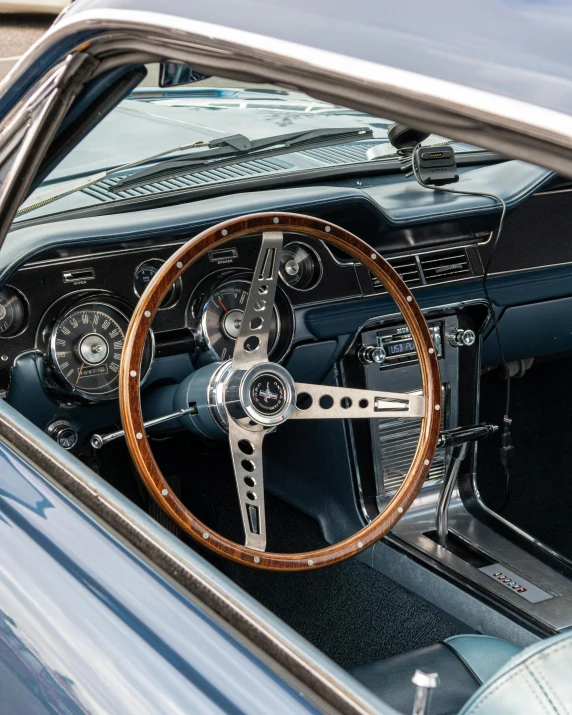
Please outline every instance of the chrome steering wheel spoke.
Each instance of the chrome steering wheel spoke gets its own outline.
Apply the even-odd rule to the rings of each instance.
[[[239,332],[235,345],[233,359],[233,370],[242,370],[268,360],[268,346],[270,329],[273,315],[273,309],[278,280],[280,260],[283,242],[283,234],[279,231],[265,231],[262,236],[262,240],[253,278]]]
[[[245,428],[229,416],[229,437],[231,452],[239,499],[241,516],[245,534],[245,546],[263,552],[266,547],[266,532],[263,471],[262,448],[265,431],[262,427],[255,431]]]
[[[425,398],[421,395],[349,388],[333,386],[296,383],[297,404],[289,419],[389,418],[402,417],[419,418],[424,416],[425,404]]]

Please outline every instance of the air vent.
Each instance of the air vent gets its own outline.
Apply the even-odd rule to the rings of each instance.
[[[379,472],[378,477],[379,488],[383,487],[383,494],[393,493],[399,489],[413,460],[421,427],[422,418],[398,418],[394,419],[378,419],[378,428],[380,455],[380,464],[376,465]],[[446,450],[442,447],[437,449],[426,480],[438,480],[444,478],[446,462]],[[442,413],[441,430],[444,426],[446,417],[444,408]],[[421,395],[421,391],[417,391],[412,394]],[[445,405],[444,398],[441,403]]]
[[[453,280],[472,275],[470,264],[465,249],[462,248],[419,255],[419,258],[425,279],[428,284]]]
[[[415,256],[404,256],[402,257],[392,258],[388,260],[389,263],[409,287],[414,287],[422,285],[422,281],[417,261]],[[386,292],[386,290],[380,281],[372,273],[371,276],[374,290],[379,293]]]

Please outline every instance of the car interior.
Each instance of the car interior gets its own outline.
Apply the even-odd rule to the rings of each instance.
[[[1,249],[0,336],[0,388],[2,398],[105,480],[400,713],[412,712],[416,670],[439,674],[430,713],[456,713],[485,682],[522,649],[572,627],[571,447],[566,434],[572,391],[570,181],[546,169],[428,134],[283,89],[186,73],[173,63],[156,78],[156,65],[117,70],[116,90],[94,91],[71,108],[32,193],[20,209]],[[459,181],[431,186],[411,166],[412,150],[429,147],[439,161],[451,148]],[[245,399],[237,382],[222,405],[218,393],[239,367],[252,376]],[[277,149],[263,139],[283,134],[293,143]],[[390,514],[381,540],[372,531],[381,514]],[[99,121],[77,123],[105,101]],[[192,523],[176,513],[180,503],[196,519]],[[132,390],[118,399],[123,378]],[[134,405],[133,421],[120,419]]]

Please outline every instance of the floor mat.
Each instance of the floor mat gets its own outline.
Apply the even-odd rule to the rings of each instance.
[[[568,356],[557,360],[536,361],[524,377],[511,380],[511,416],[513,423],[512,431],[515,448],[515,462],[511,474],[508,502],[501,513],[505,518],[566,556],[572,559],[572,441],[569,432],[572,410],[572,358]],[[505,499],[505,476],[500,463],[499,452],[500,442],[498,437],[483,441],[479,446],[478,471],[478,485],[483,501],[494,510],[499,509]],[[506,385],[501,373],[495,372],[482,376],[480,420],[502,424]]]

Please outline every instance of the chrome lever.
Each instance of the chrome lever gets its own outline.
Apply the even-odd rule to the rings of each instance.
[[[196,406],[185,408],[183,408],[173,413],[152,419],[144,423],[144,427],[146,428],[154,426],[188,414],[196,413]],[[93,448],[97,450],[101,449],[104,445],[125,435],[125,430],[120,430],[106,435],[93,434],[90,440],[90,443]]]

